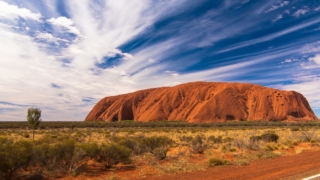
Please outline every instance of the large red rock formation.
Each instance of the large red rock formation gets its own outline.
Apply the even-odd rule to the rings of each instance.
[[[202,82],[194,82],[175,86],[142,90],[132,93],[109,97],[105,97],[96,104],[86,118],[87,121],[94,120],[112,121],[129,120],[141,121],[172,120],[180,120],[190,122],[221,122],[231,120],[264,120],[268,121],[272,120],[276,120],[280,121],[287,120],[293,121],[298,120],[315,120],[317,119],[308,102],[304,96],[297,92],[293,91],[283,91],[252,84],[234,83]]]

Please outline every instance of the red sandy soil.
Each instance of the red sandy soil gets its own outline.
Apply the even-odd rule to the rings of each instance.
[[[151,179],[152,180],[191,180],[234,179],[238,180],[259,179],[264,180],[285,179],[292,180],[305,178],[320,173],[320,147],[311,147],[310,143],[302,143],[300,145],[285,151],[283,151],[289,155],[270,159],[253,161],[248,165],[241,166],[237,165],[229,165],[209,168],[203,171],[197,171],[185,173],[158,175],[154,168],[150,166],[138,167],[136,169],[132,166],[120,166],[116,169],[102,172],[100,164],[89,163],[89,171],[83,173],[76,177],[69,175],[59,179],[62,180],[66,180],[70,179],[75,180],[98,180],[105,179],[107,180],[112,179],[112,176],[125,180]],[[144,172],[148,172],[146,176],[141,177],[139,173],[142,168]]]
[[[269,120],[288,121],[313,120],[317,119],[305,97],[298,92],[290,91],[285,91],[269,88],[254,84],[234,83],[200,82],[193,82],[170,87],[166,87],[143,90],[127,94],[102,98],[93,108],[86,118],[86,121],[102,120],[110,122],[111,121],[132,120],[139,121],[176,120],[180,120],[190,122],[223,122],[231,120],[250,120],[254,121],[263,119],[269,121]]]
[[[167,175],[159,177],[149,177],[145,179],[160,180],[210,180],[214,179],[221,180],[231,180],[229,179],[244,180],[253,179],[257,180],[261,179],[262,180],[291,179],[289,180],[299,179],[314,175],[320,173],[320,150],[307,150],[300,154],[280,157],[277,158],[251,162],[250,165],[240,166],[236,166],[234,165],[230,166],[216,167],[208,169],[204,171],[200,171],[188,173],[184,173],[173,175]]]

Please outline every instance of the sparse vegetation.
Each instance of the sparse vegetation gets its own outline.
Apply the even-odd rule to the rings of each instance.
[[[42,128],[34,132],[34,139],[29,137],[33,131],[27,122],[22,123],[10,122],[8,124],[1,122],[5,127],[12,126],[12,128],[0,129],[0,179],[10,179],[22,176],[45,176],[53,178],[62,177],[67,175],[74,176],[90,171],[93,162],[100,172],[114,170],[121,167],[134,167],[135,171],[140,171],[141,178],[150,170],[142,171],[146,165],[156,173],[171,173],[184,172],[203,169],[211,167],[229,164],[234,165],[247,165],[253,160],[272,158],[279,156],[288,149],[294,149],[302,143],[306,143],[311,147],[319,147],[319,130],[317,123],[304,124],[304,127],[299,127],[299,124],[291,124],[276,126],[277,122],[267,123],[263,122],[259,123],[254,122],[255,126],[247,122],[220,124],[209,124],[205,125],[193,124],[189,125],[179,122],[136,123],[132,122],[108,123],[100,122],[96,124],[89,122],[41,122]],[[119,177],[116,172],[113,177]]]
[[[227,160],[216,158],[210,158],[208,161],[208,165],[209,167],[218,166],[227,165],[229,162]]]

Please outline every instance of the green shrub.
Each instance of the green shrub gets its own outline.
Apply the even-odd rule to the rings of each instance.
[[[224,142],[223,141],[222,136],[214,137],[216,136],[210,135],[207,139],[207,140],[212,142],[216,144]],[[229,140],[231,139],[227,139],[227,141]]]
[[[292,132],[297,131],[299,131],[301,129],[297,127],[294,127],[292,128],[291,129]]]
[[[132,153],[131,150],[121,145],[113,143],[109,143],[111,144],[102,144],[99,149],[99,154],[96,160],[104,165],[105,168],[110,168],[114,165],[120,162],[126,163],[130,162],[131,154]]]
[[[49,151],[50,147],[49,144],[45,143],[41,144],[35,144],[33,147],[33,153],[32,164],[33,166],[37,166],[41,168],[43,168],[47,166],[48,160],[50,158],[49,155]]]
[[[133,154],[138,155],[143,154],[141,153],[147,152],[147,147],[142,143],[142,139],[135,138],[132,138],[128,139],[124,139],[120,141],[119,140],[119,144],[128,148],[132,151]]]
[[[267,144],[266,144],[264,148],[266,151],[270,151],[277,150],[279,149],[277,145],[273,143],[269,143]]]
[[[267,132],[269,133],[265,133],[261,135],[261,139],[265,142],[277,142],[279,138],[280,137],[276,134],[272,132]]]
[[[13,143],[13,141],[4,138],[0,138],[0,179],[12,179],[12,178],[19,169],[26,169],[30,164],[32,157],[32,145],[30,142],[24,141],[24,140]]]
[[[179,137],[180,141],[189,143],[190,142],[192,141],[193,137],[191,136],[186,136],[184,135]]]
[[[87,157],[92,159],[96,158],[99,154],[99,147],[97,143],[85,143],[78,145],[78,146],[85,151]]]
[[[249,139],[252,141],[257,142],[261,140],[263,138],[260,136],[251,136]]]
[[[172,140],[165,136],[150,136],[152,137],[147,137],[142,140],[142,144],[145,145],[148,151],[149,152],[153,153],[154,150],[161,147],[166,148],[172,143]]]
[[[210,167],[217,166],[221,166],[229,164],[230,163],[226,160],[215,158],[210,158],[208,161],[208,166]]]
[[[153,152],[153,153],[158,160],[162,160],[166,158],[168,150],[167,148],[159,147],[161,148],[156,148]]]

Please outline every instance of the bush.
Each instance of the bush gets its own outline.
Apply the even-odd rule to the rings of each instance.
[[[251,141],[256,142],[260,141],[262,139],[261,136],[251,136],[250,139]]]
[[[0,179],[11,179],[20,168],[25,169],[29,166],[31,161],[32,155],[32,144],[26,141],[22,140],[23,141],[18,141],[14,143],[10,140],[4,138],[0,138]]]
[[[277,150],[279,149],[277,145],[278,144],[273,143],[270,143],[266,144],[264,148],[266,151],[270,151]]]
[[[207,140],[212,142],[216,144],[224,142],[223,141],[222,136],[214,137],[216,136],[210,135],[207,139]],[[230,140],[232,139],[228,139],[226,141]]]
[[[166,148],[172,143],[171,139],[167,138],[169,137],[163,136],[150,136],[152,137],[147,137],[142,140],[142,144],[146,146],[148,152],[154,153],[153,152],[154,150],[158,148]]]
[[[272,132],[269,132],[261,135],[261,139],[265,142],[277,142],[279,138],[280,137],[276,134]]]
[[[97,157],[97,161],[103,164],[105,168],[110,168],[114,165],[120,162],[125,163],[126,163],[130,162],[131,154],[132,153],[131,150],[121,145],[113,143],[109,144],[102,144],[99,149],[99,153]]]
[[[294,127],[292,128],[291,129],[292,132],[297,131],[299,131],[301,129],[297,127]]]
[[[141,153],[147,152],[147,147],[143,144],[142,143],[142,139],[138,140],[140,139],[135,138],[131,138],[129,139],[124,139],[120,141],[119,140],[119,144],[128,148],[132,151],[133,154],[138,155],[143,154]]]
[[[189,143],[190,142],[191,142],[193,138],[191,137],[193,136],[186,136],[184,135],[179,137],[180,141]]]
[[[260,143],[261,145],[260,141],[257,141],[250,139],[245,142],[245,146],[247,149],[255,151],[260,149],[261,148]]]
[[[161,147],[156,149],[153,151],[153,153],[156,157],[158,160],[162,160],[165,159],[167,154],[168,150],[169,149]]]
[[[200,154],[202,154],[205,150],[209,148],[208,143],[204,142],[205,138],[205,137],[198,135],[194,138],[193,139],[191,143],[191,147],[193,151],[194,152]]]
[[[80,144],[79,147],[85,151],[87,157],[93,159],[97,157],[99,153],[99,148],[97,144],[98,143],[83,143],[85,144]]]
[[[311,140],[315,140],[317,138],[317,134],[315,130],[313,129],[307,129],[309,130],[305,130],[301,131],[300,136],[301,140],[304,142],[311,142]]]
[[[33,146],[33,152],[32,165],[42,167],[46,167],[48,162],[49,156],[49,152],[50,146],[46,143],[42,143],[44,144],[37,144]]]
[[[217,166],[221,166],[229,164],[230,163],[226,160],[215,158],[210,158],[208,161],[208,166],[210,167]]]
[[[242,139],[234,139],[233,143],[233,147],[234,146],[240,149],[247,147],[247,146],[244,140]]]

